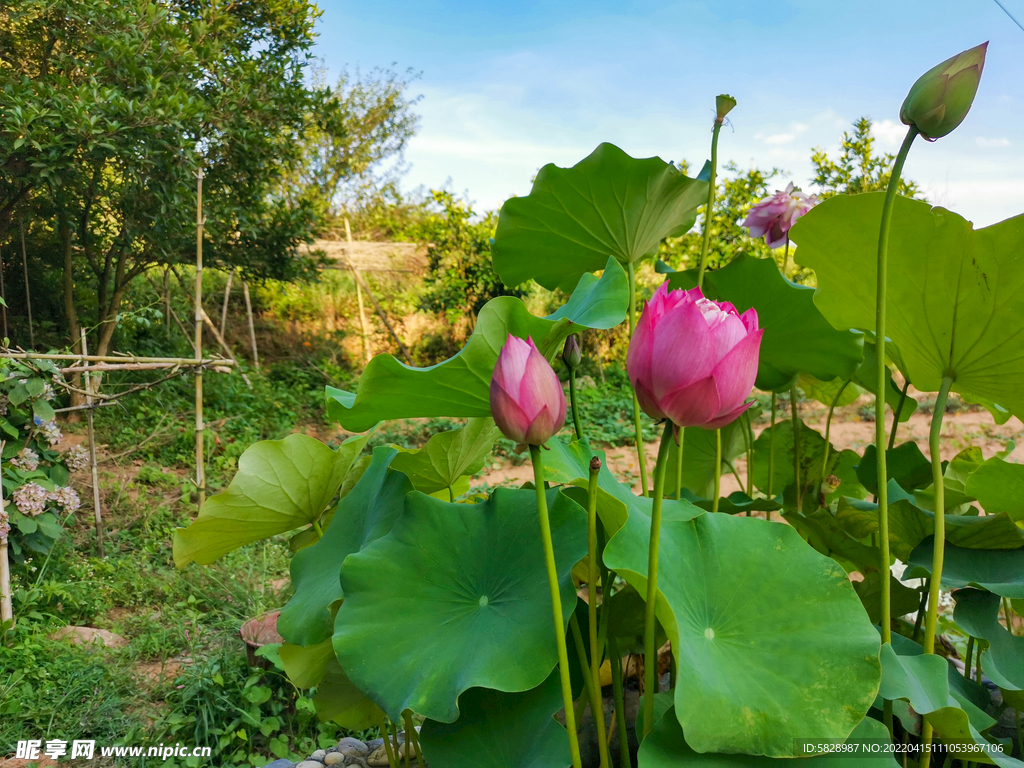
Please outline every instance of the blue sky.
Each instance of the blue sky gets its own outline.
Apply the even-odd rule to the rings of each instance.
[[[316,53],[325,61],[331,81],[342,68],[389,66],[422,72],[411,93],[419,96],[420,129],[407,150],[406,188],[445,186],[474,200],[478,210],[497,208],[509,196],[529,193],[531,179],[543,164],[573,165],[606,140],[637,156],[657,155],[699,167],[708,154],[715,95],[727,91],[739,100],[720,142],[720,159],[789,172],[776,180],[781,188],[789,179],[809,190],[811,147],[836,151],[842,132],[862,114],[875,120],[879,148],[894,152],[905,131],[897,116],[909,86],[928,68],[964,49],[990,39],[986,70],[971,114],[953,134],[932,144],[917,142],[904,173],[921,184],[930,200],[959,212],[982,227],[1024,211],[1024,34],[992,0],[720,0],[716,2],[603,1],[519,2],[411,0],[318,0],[322,14]],[[1000,1],[1024,24],[1024,0]]]

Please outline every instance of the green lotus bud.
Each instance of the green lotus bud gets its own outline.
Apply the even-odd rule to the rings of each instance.
[[[915,125],[924,139],[934,140],[948,135],[964,120],[973,102],[983,70],[988,42],[966,50],[934,67],[917,80],[910,90],[901,108],[900,119],[905,125]]]
[[[580,365],[582,358],[581,349],[576,335],[572,334],[567,337],[564,346],[562,356],[563,361],[568,368],[574,369]]]
[[[728,113],[735,107],[737,103],[736,99],[726,94],[722,94],[716,97],[716,122],[722,122]]]

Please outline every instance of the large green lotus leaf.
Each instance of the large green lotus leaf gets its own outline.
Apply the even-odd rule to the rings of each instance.
[[[982,710],[989,706],[991,699],[988,689],[972,680],[963,676],[958,668],[951,664],[947,664],[947,677],[951,694],[959,700],[963,700]],[[892,648],[899,657],[924,655],[924,647],[917,642],[895,633],[892,637]],[[984,722],[978,721],[982,731],[988,727]],[[880,697],[876,702],[876,708],[882,709]]]
[[[979,230],[957,214],[919,201],[896,197],[889,243],[888,306],[887,334],[897,346],[911,380],[920,391],[937,391],[945,375],[953,376],[953,391],[996,402],[1019,417],[1024,414],[1024,217],[1019,216]],[[799,263],[816,271],[818,289],[814,301],[835,328],[874,329],[877,242],[884,192],[831,197],[801,218],[791,231]]]
[[[870,707],[879,684],[878,637],[842,567],[809,547],[791,526],[758,519],[705,513],[688,521],[662,520],[657,615],[668,634],[680,665],[675,692],[676,713],[691,746],[700,752],[741,752],[779,757],[792,756],[796,737],[846,739]],[[625,525],[605,548],[605,563],[644,595],[646,589],[649,531]]]
[[[289,642],[303,646],[317,644],[331,637],[332,631],[331,603],[344,597],[340,581],[341,566],[347,557],[387,534],[403,511],[405,496],[414,489],[406,475],[389,468],[398,452],[394,447],[385,446],[374,449],[370,464],[349,494],[341,499],[331,521],[322,538],[313,545],[298,552],[291,561],[290,571],[295,593],[281,612],[278,622],[278,630]]]
[[[989,742],[981,735],[981,731],[991,727],[996,722],[964,696],[951,688],[948,662],[942,657],[934,654],[898,655],[891,645],[882,645],[881,658],[883,673],[879,696],[884,699],[908,701],[914,713],[925,715],[932,724],[936,735],[948,744],[988,746]],[[971,753],[976,762],[993,763],[1004,768],[1020,768],[1024,764],[1014,758],[994,752]],[[904,722],[905,726],[914,731],[914,722]]]
[[[858,571],[865,573],[878,569],[880,552],[878,548],[852,535],[848,529],[828,507],[819,507],[811,511],[805,511],[790,509],[784,511],[783,516],[815,550],[841,563],[847,571]]]
[[[609,258],[603,275],[598,279],[592,275],[584,276],[566,306],[547,319],[530,315],[522,299],[503,295],[491,300],[480,310],[475,328],[466,346],[452,358],[427,368],[414,368],[401,363],[391,355],[378,355],[370,361],[359,380],[355,394],[331,387],[326,388],[328,415],[350,431],[361,432],[384,420],[420,417],[490,417],[489,388],[495,364],[509,334],[522,338],[532,337],[541,352],[550,359],[560,350],[566,337],[584,327],[607,329],[621,323],[628,305],[628,289],[625,273],[615,260]]]
[[[998,687],[1010,690],[1024,690],[1024,637],[1013,636],[999,621],[1000,597],[995,594],[972,589],[964,589],[955,592],[956,606],[954,612],[954,620],[960,628],[972,636],[986,640],[990,644],[984,660],[984,672]]]
[[[932,469],[930,460],[925,457],[915,442],[907,442],[886,451],[887,475],[890,482],[894,480],[906,491],[911,492],[917,489],[926,487],[932,484]],[[867,445],[857,469],[857,476],[862,485],[873,494],[877,494],[877,453],[874,443]]]
[[[472,688],[463,693],[459,700],[460,716],[453,724],[426,719],[421,731],[421,747],[426,761],[441,768],[565,768],[572,762],[565,729],[555,721],[553,715],[563,707],[559,677],[557,669],[538,687],[522,693],[509,693],[481,688]]]
[[[332,643],[329,639],[318,644],[305,647],[286,642],[282,644],[279,650],[279,656],[289,679],[297,688],[310,688],[316,686],[325,676],[329,662],[335,658]]]
[[[724,268],[705,273],[703,293],[713,300],[731,302],[741,313],[752,307],[757,311],[759,325],[763,330],[756,387],[764,391],[787,389],[799,373],[806,372],[821,380],[851,379],[863,360],[863,334],[833,328],[814,304],[814,289],[785,280],[773,259],[759,259],[741,254]],[[697,269],[668,275],[670,288],[694,288],[697,283]]]
[[[962,516],[946,514],[946,540],[960,547],[985,550],[1014,549],[1024,546],[1024,533],[1005,514],[984,516]],[[895,557],[907,562],[915,548],[926,538],[934,534],[934,513],[919,508],[906,499],[896,495],[895,481],[890,481],[891,502],[889,506],[889,535],[891,551]],[[863,540],[878,532],[879,525],[877,504],[860,500],[841,499],[837,507],[836,519],[840,526],[855,538]]]
[[[966,484],[972,474],[980,468],[986,461],[979,446],[970,446],[960,452],[950,461],[945,464],[944,473],[944,507],[947,514],[967,511],[971,502],[977,500],[966,491]],[[914,492],[914,499],[918,506],[931,510],[935,509],[933,484]]]
[[[395,719],[408,708],[432,719],[450,723],[459,717],[458,696],[472,686],[521,693],[540,685],[554,667],[557,657],[551,618],[551,603],[541,543],[535,491],[498,489],[485,502],[477,504],[447,503],[414,491],[406,497],[405,510],[388,535],[346,559],[341,571],[341,584],[346,597],[336,616],[334,642],[337,657],[353,681]],[[587,554],[586,512],[555,488],[547,493],[565,622],[577,600],[570,574],[572,566]]]
[[[683,452],[682,487],[701,499],[713,496],[716,455],[716,430],[706,430],[699,427],[683,429]],[[729,472],[728,465],[746,452],[746,418],[740,418],[722,428],[722,475]],[[670,446],[666,466],[665,489],[670,496],[674,494],[678,462],[678,447],[674,440]],[[749,410],[750,418],[756,419],[761,410],[755,405]]]
[[[708,184],[705,173],[693,180],[659,158],[634,159],[614,145],[603,143],[590,155],[570,169],[548,164],[539,171],[529,196],[509,199],[501,209],[492,249],[494,269],[507,286],[516,286],[532,278],[548,289],[571,290],[582,274],[603,269],[610,254],[624,266],[654,253],[665,236],[681,236],[695,224],[697,208],[706,202]]]
[[[654,728],[642,743],[638,754],[639,768],[763,768],[770,766],[801,768],[898,768],[891,754],[882,752],[854,754],[846,753],[798,758],[767,758],[762,756],[735,754],[697,753],[685,740],[683,730],[674,714],[674,710],[669,710],[656,723]],[[880,722],[865,717],[850,734],[848,742],[884,742],[889,740],[888,732]]]
[[[416,489],[428,494],[452,488],[461,477],[474,474],[481,469],[496,440],[501,435],[492,418],[472,418],[461,429],[433,434],[423,447],[418,450],[400,453],[393,460],[391,466],[409,477]]]
[[[336,451],[312,437],[293,433],[282,440],[258,442],[246,449],[238,461],[238,471],[227,489],[207,499],[195,521],[189,527],[175,530],[173,542],[174,562],[180,569],[192,561],[204,565],[243,545],[308,525],[319,518],[331,502],[369,437],[365,435],[348,438]]]
[[[1024,465],[1010,463],[999,457],[992,457],[968,476],[965,486],[966,495],[976,498],[986,512],[990,514],[1004,512],[1015,521],[1024,521]]]
[[[944,548],[944,561],[941,579],[942,587],[948,590],[969,587],[976,587],[1010,598],[1024,598],[1024,548],[991,550],[987,549],[972,549],[959,547],[947,541]],[[915,578],[927,578],[931,577],[933,542],[933,537],[929,536],[914,549],[907,561],[908,568],[902,577],[904,581]]]
[[[863,498],[869,494],[857,479],[856,468],[861,458],[853,451],[830,448],[827,468],[824,464],[826,443],[823,436],[814,429],[800,422],[800,469],[803,492],[804,511],[809,512],[819,506],[822,481],[830,475],[837,477],[841,484],[824,497],[827,504],[842,497]],[[767,494],[773,431],[775,435],[772,491],[776,495],[782,494],[789,504],[794,505],[796,498],[795,490],[793,425],[789,418],[761,431],[754,443],[754,485]]]

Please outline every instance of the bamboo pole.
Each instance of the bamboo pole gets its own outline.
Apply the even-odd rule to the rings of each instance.
[[[163,292],[166,335],[169,340],[171,336],[171,314],[172,316],[170,289],[170,275],[169,268],[165,267],[163,277]],[[147,276],[147,277],[153,285],[156,290],[156,284]]]
[[[127,355],[86,355],[75,353],[35,353],[0,351],[0,358],[28,360],[69,360],[82,362],[109,363],[163,363],[183,365],[211,364],[230,366],[237,364],[233,358],[226,358],[214,357],[201,359],[189,358],[150,357]]]
[[[233,352],[229,347],[227,342],[214,325],[204,309],[200,308],[204,321],[207,325],[217,341],[227,354],[234,358]],[[239,371],[248,388],[252,389],[252,383],[244,372],[240,370]]]
[[[197,178],[196,285],[194,302],[195,310],[195,341],[194,346],[198,360],[202,355],[202,336],[204,312],[202,306],[202,273],[203,267],[202,250],[203,230],[202,191],[203,171],[200,167]],[[201,509],[205,501],[206,489],[204,455],[203,384],[202,368],[198,368],[195,375],[195,421],[196,439],[195,443],[196,465],[196,483],[198,494],[198,507]]]
[[[5,537],[0,540],[0,625],[13,621],[13,612],[11,582],[7,538]],[[5,506],[2,489],[0,489],[0,519],[6,519]],[[0,474],[2,474],[2,455],[5,441],[0,441]]]
[[[29,275],[27,265],[27,257],[25,231],[23,213],[19,210],[19,220],[25,288],[27,316],[28,320],[30,347],[34,347],[34,334],[29,281]]]
[[[242,280],[243,289],[243,293],[247,314],[250,339],[253,357],[253,365],[259,367],[259,358],[256,337],[254,327],[254,319],[249,289],[247,281]]]
[[[175,363],[166,362],[154,363],[135,363],[115,364],[100,363],[84,367],[74,366],[60,369],[65,374],[74,374],[86,371],[131,371],[175,369],[181,367],[216,366],[229,362],[218,359],[208,359],[200,361],[186,359],[181,362]]]
[[[93,378],[89,372],[89,367],[86,363],[84,378],[86,390],[87,419],[94,513],[94,518],[99,557],[105,557],[103,538],[101,506],[98,476],[98,469],[96,453],[96,443],[94,427],[93,398]],[[81,334],[80,340],[83,357],[88,355],[87,337],[84,329],[80,329]]]
[[[2,318],[3,332],[2,336],[5,340],[8,336],[8,328],[7,315],[6,296],[4,282],[2,253],[0,253],[0,314],[2,314]]]
[[[226,327],[230,295],[234,274],[233,270],[228,273],[223,301],[221,318],[219,331],[221,336],[224,337],[226,333]]]
[[[371,353],[361,285],[362,281],[358,271],[347,252],[346,257],[352,270],[356,287],[358,309],[361,332],[362,344],[364,360],[364,364],[368,364],[371,358]],[[352,243],[352,236],[349,221],[346,216],[344,222],[347,243]]]

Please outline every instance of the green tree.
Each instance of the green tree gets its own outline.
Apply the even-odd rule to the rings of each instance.
[[[0,243],[16,211],[26,219],[42,255],[51,254],[62,273],[64,315],[71,340],[78,340],[80,302],[94,312],[99,337],[92,348],[103,354],[110,346],[120,305],[130,282],[153,265],[191,262],[194,252],[196,172],[203,169],[206,222],[205,257],[214,265],[239,266],[252,276],[290,278],[308,267],[297,255],[297,245],[310,239],[318,221],[312,204],[275,194],[276,184],[300,159],[299,145],[311,115],[320,114],[328,95],[305,85],[317,9],[308,0],[192,1],[25,0],[0,12],[0,154],[5,158],[0,186]]]
[[[824,199],[839,194],[853,194],[885,190],[888,184],[895,155],[887,153],[874,155],[874,137],[871,131],[872,122],[869,118],[863,117],[853,123],[853,133],[843,132],[839,157],[833,161],[823,148],[814,148],[811,159],[815,172],[812,183],[820,188],[819,198]],[[898,190],[899,194],[909,197],[920,198],[920,187],[913,181],[901,177]]]

